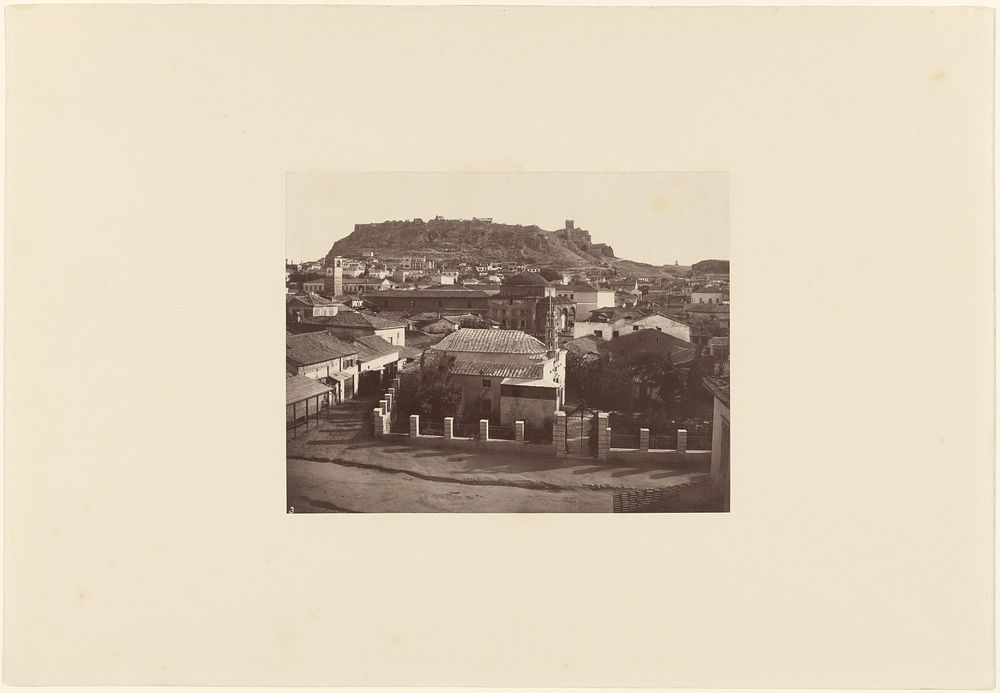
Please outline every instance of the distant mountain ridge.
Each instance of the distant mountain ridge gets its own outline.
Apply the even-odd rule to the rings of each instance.
[[[357,224],[351,234],[335,242],[325,258],[328,265],[335,256],[359,255],[371,251],[378,257],[387,257],[411,255],[434,257],[469,257],[479,261],[494,260],[566,267],[580,267],[625,264],[659,275],[672,273],[662,267],[623,260],[616,257],[611,246],[604,243],[594,243],[588,230],[573,227],[570,221],[565,228],[549,232],[536,225],[505,224],[486,219],[418,219]]]

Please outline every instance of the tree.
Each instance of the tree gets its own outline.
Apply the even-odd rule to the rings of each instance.
[[[633,410],[634,400],[632,384],[633,378],[626,361],[620,358],[614,358],[606,351],[598,358],[598,369],[593,385],[596,394],[595,398],[601,409],[629,412]]]
[[[548,281],[562,280],[562,273],[559,271],[553,268],[546,267],[541,269],[539,273],[542,277]]]
[[[577,399],[586,405],[594,399],[593,382],[598,365],[595,358],[586,358],[575,352],[568,352],[566,360],[566,384],[567,396],[572,399]]]
[[[417,372],[402,380],[399,398],[400,414],[415,413],[432,421],[441,421],[446,417],[460,417],[464,402],[464,390],[451,381],[451,373],[454,366],[454,357],[426,351],[421,356],[420,367]]]
[[[628,369],[633,381],[639,383],[639,401],[643,403],[647,402],[656,394],[661,400],[668,401],[674,397],[677,389],[676,373],[670,356],[665,352],[644,352],[634,353],[627,358]]]

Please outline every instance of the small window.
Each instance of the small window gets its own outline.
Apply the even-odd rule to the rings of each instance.
[[[480,382],[482,382],[482,387],[485,388],[491,388],[491,380],[487,379],[484,379]]]
[[[594,335],[598,337],[602,337],[602,330],[594,330]]]
[[[662,331],[661,327],[659,326],[657,326],[656,329],[658,331]]]
[[[409,301],[409,306],[412,307],[414,307],[414,301],[412,300]]]
[[[633,325],[632,328],[633,331],[637,331],[641,328],[637,325]],[[657,329],[659,329],[658,327]]]

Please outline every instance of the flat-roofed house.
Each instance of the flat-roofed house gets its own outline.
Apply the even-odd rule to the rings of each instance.
[[[565,350],[549,350],[541,341],[518,330],[460,328],[430,348],[430,352],[452,356],[455,360],[450,377],[464,389],[466,416],[488,418],[506,426],[523,419],[528,426],[545,427],[550,425],[556,411],[561,408],[565,400]]]

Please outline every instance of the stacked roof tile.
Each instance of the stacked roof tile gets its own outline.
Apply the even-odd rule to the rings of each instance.
[[[729,376],[707,377],[703,381],[706,388],[727,407],[730,406],[730,380]]]
[[[365,363],[393,354],[398,354],[400,350],[400,346],[394,346],[381,337],[374,335],[362,337],[353,340],[352,344],[356,349],[358,353],[360,362]]]
[[[447,336],[431,348],[442,351],[518,354],[543,354],[548,350],[541,341],[518,330],[460,328]]]
[[[471,375],[489,377],[508,377],[530,379],[540,379],[543,374],[543,367],[541,363],[525,364],[497,363],[490,363],[456,360],[451,371],[453,375]]]
[[[341,311],[335,316],[315,316],[309,319],[310,323],[333,327],[356,327],[378,329],[405,328],[407,323],[400,321],[390,320],[374,315],[350,311]]]
[[[331,360],[358,353],[357,348],[325,332],[320,331],[286,336],[286,361],[295,366],[304,366]]]

